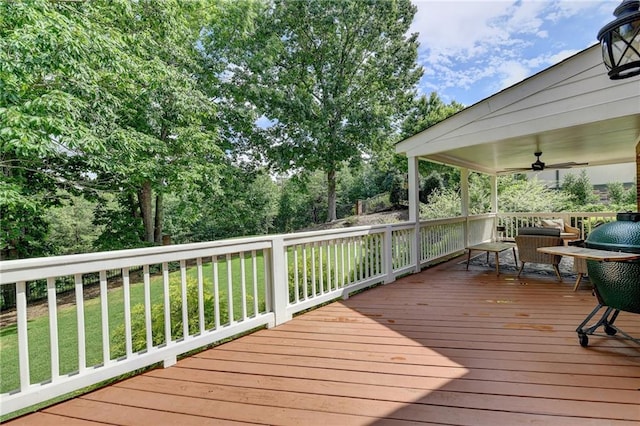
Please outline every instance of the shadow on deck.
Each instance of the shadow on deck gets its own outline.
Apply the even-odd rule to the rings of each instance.
[[[573,281],[558,284],[553,279],[530,275],[518,279],[510,272],[496,277],[492,268],[472,266],[467,272],[460,258],[299,316],[282,326],[260,331],[187,358],[169,369],[156,369],[8,423],[12,425],[106,423],[128,425],[151,424],[197,425],[252,424],[302,425],[405,425],[412,424],[499,425],[537,424],[554,425],[618,425],[640,423],[640,345],[614,337],[591,337],[589,349],[579,346],[575,328],[597,303],[590,290],[572,291]],[[640,335],[640,315],[622,313],[616,323],[633,335]]]

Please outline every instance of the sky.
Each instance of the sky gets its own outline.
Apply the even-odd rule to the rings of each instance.
[[[596,36],[600,28],[614,19],[613,11],[621,1],[567,0],[521,0],[517,1],[497,0],[411,0],[418,8],[410,32],[419,32],[419,61],[425,71],[420,83],[420,91],[425,94],[436,92],[444,102],[449,103],[454,100],[466,106],[471,105],[516,83],[596,43]]]

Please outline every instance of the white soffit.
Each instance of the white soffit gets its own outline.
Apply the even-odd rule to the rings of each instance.
[[[468,108],[451,117],[397,144],[395,152],[492,174],[499,173],[509,168],[528,167],[535,159],[534,152],[543,151],[542,160],[548,164],[568,162],[587,162],[591,165],[627,163],[635,160],[635,146],[640,140],[640,77],[614,81],[609,79],[602,61],[599,45],[595,45],[555,65]]]

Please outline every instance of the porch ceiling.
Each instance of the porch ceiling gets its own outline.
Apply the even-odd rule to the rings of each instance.
[[[481,145],[468,146],[423,156],[424,159],[467,168],[492,174],[509,173],[509,168],[528,168],[536,159],[533,153],[538,150],[544,153],[540,159],[548,165],[568,162],[587,163],[591,166],[634,162],[635,156],[635,144],[640,131],[640,114],[639,114],[527,135],[488,142]]]
[[[508,169],[529,167],[536,159],[533,152],[542,151],[541,160],[548,165],[568,162],[587,163],[591,166],[634,162],[636,157],[635,146],[640,140],[640,77],[615,81],[609,80],[601,60],[599,47],[595,45],[554,66],[543,71],[478,103],[424,131],[402,141],[396,147],[396,151],[405,155],[493,174],[509,173]]]

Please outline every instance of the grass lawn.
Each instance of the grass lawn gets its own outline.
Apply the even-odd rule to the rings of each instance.
[[[29,320],[28,329],[29,361],[31,382],[36,383],[50,379],[50,352],[49,315],[45,315]],[[78,370],[77,335],[77,307],[75,306],[59,308],[57,312],[60,368],[60,374],[70,373]],[[16,325],[4,327],[0,330],[0,392],[4,393],[19,388],[18,342]],[[84,312],[87,366],[93,366],[102,363],[103,355],[101,316],[101,301],[100,297],[84,300]],[[124,291],[122,286],[108,291],[108,306],[111,358],[116,357],[117,347],[124,346]],[[241,284],[241,259],[235,255],[231,261],[233,316],[235,320],[241,319],[243,312],[243,292]],[[221,324],[228,322],[228,284],[227,263],[225,259],[218,261],[219,300],[221,315]],[[136,305],[144,303],[144,287],[141,280],[131,283],[130,289],[132,312],[132,324],[140,323],[144,324],[144,312],[141,307],[134,309]],[[253,292],[254,278],[251,258],[244,258],[247,301],[246,306],[247,316],[255,315]],[[262,254],[258,253],[256,260],[257,264],[256,277],[258,288],[257,292],[259,311],[265,308],[264,290],[264,272]],[[162,275],[156,275],[151,278],[151,304],[163,304],[164,296]],[[203,273],[205,297],[213,295],[213,284],[212,263],[203,265]],[[171,287],[180,287],[180,270],[170,273]],[[187,274],[187,282],[197,282],[197,267],[188,267]],[[154,326],[154,330],[163,330],[163,314]],[[205,322],[208,326],[213,323],[213,312],[207,312]],[[188,296],[188,304],[198,304]],[[164,339],[164,333],[161,331],[159,338]]]

